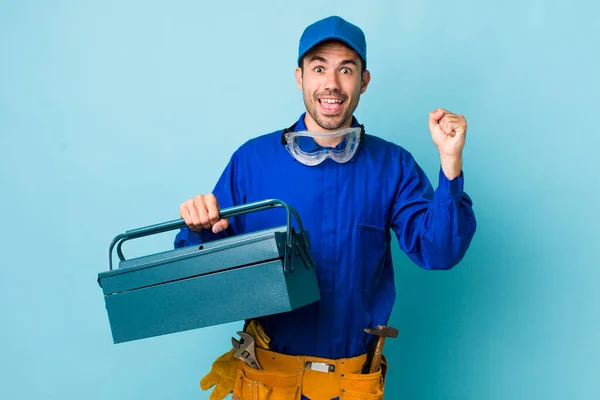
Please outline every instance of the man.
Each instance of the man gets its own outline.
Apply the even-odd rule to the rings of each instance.
[[[467,126],[464,117],[439,108],[429,114],[429,129],[439,152],[441,165],[438,188],[434,191],[429,181],[410,153],[398,146],[366,133],[353,114],[370,81],[364,35],[361,29],[335,15],[316,22],[306,28],[300,40],[296,81],[303,94],[306,111],[292,127],[255,138],[242,145],[233,155],[211,194],[197,196],[181,204],[179,213],[189,226],[178,233],[174,246],[179,247],[281,225],[284,217],[277,209],[226,220],[219,219],[219,209],[270,198],[278,198],[296,208],[311,239],[311,252],[315,262],[321,298],[319,302],[285,313],[260,318],[244,328],[255,327],[253,333],[264,333],[270,339],[269,350],[256,349],[262,372],[237,362],[230,351],[216,360],[211,371],[200,383],[204,390],[216,384],[210,399],[223,398],[233,390],[235,398],[261,398],[296,399],[299,394],[311,400],[341,398],[382,398],[383,383],[382,370],[372,374],[360,374],[367,352],[376,338],[365,333],[364,328],[387,324],[396,297],[390,248],[392,229],[395,233],[401,248],[416,264],[426,269],[450,269],[462,259],[474,234],[476,226],[471,200],[463,191],[462,156]],[[310,365],[327,365],[329,372]]]

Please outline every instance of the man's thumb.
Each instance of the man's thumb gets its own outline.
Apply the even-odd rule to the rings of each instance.
[[[214,225],[213,226],[212,230],[215,234],[220,232],[228,228],[229,224],[229,220],[227,219],[221,219]]]
[[[429,117],[429,129],[433,129],[434,126],[438,124],[440,119],[445,115],[444,111],[440,108],[430,112]]]

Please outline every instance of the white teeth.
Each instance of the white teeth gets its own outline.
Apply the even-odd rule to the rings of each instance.
[[[342,102],[341,100],[331,99],[320,99],[320,101],[331,104],[339,103],[343,103]]]

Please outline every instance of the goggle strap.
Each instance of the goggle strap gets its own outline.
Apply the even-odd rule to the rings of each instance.
[[[281,136],[281,144],[285,146],[286,145],[287,145],[286,133],[293,132],[298,122],[295,122],[293,125],[288,128],[284,129]]]

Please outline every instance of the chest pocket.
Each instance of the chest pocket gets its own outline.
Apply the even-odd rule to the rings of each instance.
[[[367,205],[363,208],[363,212],[359,217],[358,221],[355,228],[355,264],[357,284],[358,289],[364,291],[370,291],[376,289],[379,285],[380,280],[384,277],[385,273],[384,268],[387,260],[390,255],[390,243],[391,239],[390,228],[390,206],[383,206]]]

